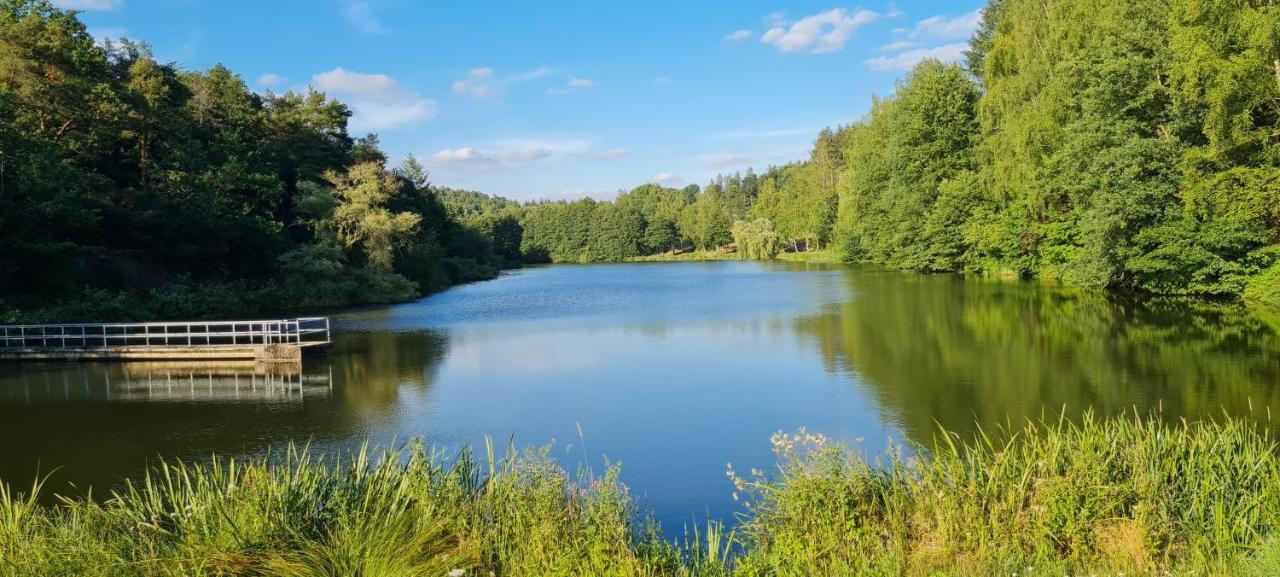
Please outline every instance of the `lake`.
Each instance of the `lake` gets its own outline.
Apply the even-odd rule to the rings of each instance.
[[[621,463],[623,480],[670,531],[694,519],[727,518],[737,511],[725,473],[727,462],[739,471],[772,466],[770,434],[805,427],[876,453],[891,440],[929,443],[939,424],[968,434],[983,426],[1064,415],[1158,412],[1166,417],[1240,415],[1266,422],[1280,406],[1280,322],[1235,303],[1173,298],[1137,299],[1035,283],[901,272],[861,266],[734,262],[537,266],[400,305],[346,312],[333,316],[336,345],[326,356],[307,360],[300,369],[190,364],[0,364],[0,479],[25,488],[41,472],[55,491],[102,493],[158,458],[207,459],[210,454],[262,454],[299,441],[324,450],[406,442],[414,436],[448,448],[492,438],[499,445],[544,446],[571,468]]]

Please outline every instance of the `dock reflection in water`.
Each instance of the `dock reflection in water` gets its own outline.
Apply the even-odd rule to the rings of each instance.
[[[16,486],[28,486],[34,479],[46,477],[44,496],[101,494],[120,488],[126,478],[137,478],[160,459],[206,462],[212,455],[249,456],[280,452],[291,442],[327,451],[364,434],[363,418],[353,417],[345,407],[333,372],[342,368],[323,359],[301,363],[212,362],[50,363],[0,363],[0,430],[16,441],[0,452],[0,478]]]
[[[332,394],[331,372],[327,371],[303,374],[301,362],[134,362],[75,372],[65,371],[44,371],[34,378],[25,379],[19,385],[0,388],[0,400],[11,402],[135,402],[139,401],[158,402],[245,401],[302,402],[304,398],[326,398]]]

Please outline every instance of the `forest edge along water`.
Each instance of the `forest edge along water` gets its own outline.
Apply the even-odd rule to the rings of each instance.
[[[44,492],[119,491],[165,457],[208,467],[211,455],[266,458],[279,469],[171,472],[153,479],[121,509],[83,515],[126,515],[152,498],[172,499],[193,472],[191,499],[200,499],[198,486],[248,485],[238,509],[305,480],[326,496],[336,487],[382,492],[413,477],[447,483],[417,488],[438,499],[471,475],[494,475],[495,489],[446,506],[460,519],[547,498],[594,528],[601,522],[641,532],[645,517],[673,538],[697,526],[704,547],[708,529],[726,539],[737,515],[751,515],[736,537],[752,555],[800,555],[777,549],[793,539],[830,539],[867,557],[803,561],[807,563],[879,563],[895,557],[825,525],[855,511],[814,514],[825,491],[894,503],[875,527],[891,532],[896,514],[924,514],[923,492],[966,469],[938,449],[941,431],[981,462],[997,459],[975,435],[1004,439],[1024,463],[1009,475],[1048,475],[1036,462],[1061,459],[1063,478],[1102,475],[1061,502],[1120,494],[1178,509],[1178,519],[1202,510],[1196,490],[1235,491],[1271,480],[1245,463],[1274,448],[1268,428],[1280,380],[1280,338],[1274,321],[1237,303],[1188,298],[1133,299],[1039,282],[1001,281],[945,274],[924,275],[870,266],[743,261],[534,266],[410,303],[334,314],[334,349],[302,364],[300,372],[161,363],[0,365],[0,434],[25,439],[0,459],[0,478],[15,489],[46,473]],[[313,461],[371,446],[366,463],[376,462],[376,452],[417,438],[428,451],[406,470],[363,477],[354,462],[328,473],[299,461],[289,443],[306,443]],[[1168,453],[1190,440],[1225,457],[1196,489],[1170,486],[1193,469],[1194,454]],[[588,548],[624,545],[575,525],[549,543],[586,564]],[[531,554],[479,521],[464,533],[495,555]],[[1076,511],[1091,531],[1149,532],[1161,525],[1114,525],[1105,509]],[[1033,544],[994,534],[967,545],[995,558]],[[1014,487],[989,478],[988,493],[969,507],[1013,497]],[[904,460],[884,495],[867,494],[878,471],[897,471],[890,458]],[[1160,453],[1170,473],[1124,468]],[[1242,504],[1236,521],[1255,527],[1271,518]],[[1037,508],[1051,493],[1026,494],[1030,517],[1051,523]],[[1203,541],[1198,551],[1234,552],[1224,541]],[[511,528],[551,521],[500,517]],[[800,511],[816,525],[797,534]],[[1075,453],[1089,446],[1127,453]],[[497,470],[489,471],[486,443],[493,448]],[[1180,426],[1229,417],[1222,425]],[[915,474],[914,456],[931,459]],[[404,464],[413,444],[392,461]],[[412,508],[424,520],[439,514]]]
[[[8,433],[46,431],[6,456],[2,477],[13,484],[61,466],[51,480],[106,490],[157,456],[205,459],[211,452],[253,455],[308,439],[315,447],[352,448],[367,439],[387,443],[421,436],[432,443],[483,445],[486,437],[538,445],[555,442],[560,458],[599,465],[604,455],[625,462],[625,476],[664,520],[673,523],[709,511],[723,517],[734,509],[720,465],[766,468],[772,461],[766,441],[774,432],[805,426],[840,440],[881,448],[889,437],[929,446],[939,424],[966,437],[982,427],[1094,410],[1103,415],[1161,410],[1169,417],[1230,415],[1267,423],[1280,377],[1276,320],[1236,303],[1187,298],[1133,299],[1039,282],[1001,281],[945,274],[924,275],[869,266],[775,262],[726,261],[532,267],[411,303],[333,314],[333,348],[322,358],[305,359],[300,372],[310,385],[292,398],[253,392],[254,371],[210,375],[208,370],[166,370],[163,365],[0,365],[0,407]]]
[[[1276,308],[1280,303],[1280,7],[1273,0],[998,0],[776,11],[728,1],[719,10],[675,2],[581,4],[571,15],[517,4],[497,16],[473,3],[344,2],[338,11],[285,6],[292,34],[217,2],[6,0],[0,3],[0,323],[28,325],[259,318],[336,310],[333,354],[297,363],[214,366],[204,363],[0,363],[0,575],[847,575],[1280,575],[1280,470],[1272,418],[1278,380]],[[336,24],[345,21],[361,49],[334,59]],[[154,35],[155,44],[107,37],[126,29]],[[589,264],[695,259],[724,259],[715,263]]]

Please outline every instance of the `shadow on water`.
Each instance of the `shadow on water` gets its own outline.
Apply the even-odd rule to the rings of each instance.
[[[948,275],[923,275],[854,267],[844,276],[853,298],[796,321],[796,330],[818,348],[829,371],[852,374],[916,442],[930,443],[938,424],[962,433],[974,433],[978,422],[986,426],[1054,416],[1060,410],[1073,417],[1090,408],[1100,414],[1159,411],[1172,416],[1251,416],[1258,420],[1280,419],[1280,338],[1275,322],[1238,303],[1188,298],[1129,298],[1038,283],[995,281]]]
[[[398,396],[410,390],[427,396],[448,341],[434,332],[350,333],[340,338],[337,354],[300,363],[68,363],[0,364],[0,435],[9,440],[0,455],[0,480],[26,487],[37,475],[48,476],[45,495],[100,493],[119,486],[125,478],[137,476],[159,458],[204,461],[211,455],[260,455],[284,449],[291,440],[325,451],[355,448],[395,414]]]

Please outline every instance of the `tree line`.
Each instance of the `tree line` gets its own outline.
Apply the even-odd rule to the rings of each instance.
[[[732,244],[745,256],[768,259],[779,251],[834,250],[844,259],[926,271],[965,271],[992,275],[1059,279],[1075,285],[1165,294],[1243,295],[1255,300],[1280,304],[1280,7],[1270,0],[1203,2],[1199,0],[1067,0],[1048,4],[1034,0],[990,0],[962,63],[925,60],[912,70],[858,122],[821,131],[807,160],[741,176],[722,176],[703,188],[670,189],[650,184],[622,194],[613,203],[588,200],[504,207],[505,214],[525,228],[520,246],[528,259],[559,261],[615,260],[678,248],[709,249]]]
[[[1067,0],[1046,5],[1032,0],[991,0],[962,63],[923,61],[852,124],[822,130],[805,161],[717,177],[705,185],[676,188],[646,183],[613,199],[523,203],[429,184],[425,169],[412,157],[392,167],[374,135],[350,136],[348,106],[316,91],[257,94],[225,66],[194,72],[156,61],[144,44],[94,41],[75,14],[43,0],[0,0],[0,315],[10,319],[196,317],[407,299],[523,262],[595,262],[687,251],[736,251],[746,258],[771,258],[782,252],[833,251],[844,259],[911,269],[1058,279],[1081,286],[1171,294],[1243,295],[1258,301],[1280,303],[1280,8],[1266,0],[1207,3],[1191,0]]]
[[[199,317],[401,300],[468,280],[492,277],[501,263],[485,235],[450,217],[415,159],[391,167],[374,134],[354,139],[348,132],[349,107],[317,91],[255,94],[236,73],[220,65],[199,72],[156,61],[146,45],[128,41],[96,42],[74,12],[58,9],[46,0],[4,0],[0,2],[0,317],[16,320],[146,319],[162,316]]]

